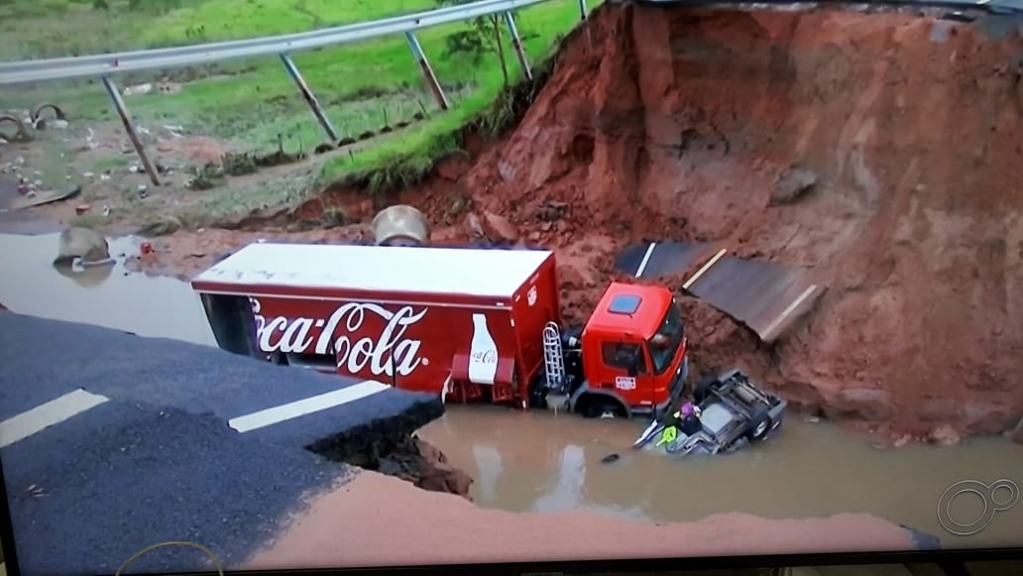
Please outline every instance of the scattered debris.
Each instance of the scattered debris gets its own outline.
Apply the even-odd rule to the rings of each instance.
[[[77,186],[71,189],[62,191],[57,191],[37,192],[39,186],[35,183],[23,184],[19,185],[18,192],[24,194],[24,197],[15,199],[9,203],[8,208],[12,210],[20,210],[74,198],[80,195],[82,191],[81,187]],[[25,186],[25,192],[22,192],[22,186]]]
[[[148,94],[152,92],[153,88],[153,83],[145,83],[126,87],[122,91],[122,96],[131,96]]]

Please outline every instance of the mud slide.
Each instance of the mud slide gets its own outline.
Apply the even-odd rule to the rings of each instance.
[[[1023,188],[1023,151],[1017,143],[1023,112],[1018,55],[1023,44],[1011,22],[958,23],[909,13],[820,10],[797,12],[603,6],[585,30],[569,39],[544,90],[510,136],[482,151],[473,165],[440,166],[433,182],[400,197],[455,227],[438,232],[445,239],[484,234],[558,249],[569,315],[582,318],[612,272],[613,251],[644,238],[721,242],[739,253],[807,267],[828,291],[811,315],[770,350],[703,303],[689,302],[695,362],[705,371],[740,362],[796,403],[830,416],[858,420],[892,433],[953,442],[963,433],[996,433],[1014,428],[1023,412],[1023,387],[1016,384],[1023,360],[1023,308]],[[452,220],[452,198],[470,197],[474,212]],[[792,198],[792,180],[807,183],[808,192]]]

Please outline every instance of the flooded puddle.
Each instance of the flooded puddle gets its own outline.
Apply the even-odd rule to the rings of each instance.
[[[937,518],[937,502],[947,487],[965,478],[991,482],[1002,478],[1023,479],[1023,448],[1000,438],[972,439],[960,446],[948,448],[920,445],[884,450],[873,448],[870,438],[826,423],[810,424],[790,416],[778,437],[756,447],[725,456],[679,461],[629,447],[643,425],[637,422],[584,419],[538,411],[522,413],[497,408],[451,406],[444,418],[422,430],[420,436],[446,453],[452,465],[463,469],[475,479],[472,495],[480,506],[519,511],[550,512],[578,508],[658,522],[697,520],[716,513],[736,511],[774,519],[824,517],[840,513],[869,513],[939,537],[946,546],[1016,546],[1023,531],[1023,504],[997,515],[984,530],[970,537],[956,537],[943,530]],[[962,524],[982,515],[983,503],[970,492],[953,499],[952,516]],[[621,456],[616,462],[601,463],[610,453]]]
[[[886,450],[873,449],[870,438],[825,423],[809,424],[790,416],[779,437],[765,444],[724,457],[680,461],[629,449],[643,423],[611,420],[586,420],[572,415],[535,411],[526,413],[486,406],[450,406],[446,417],[421,430],[421,437],[444,451],[454,466],[464,469],[474,478],[473,495],[479,506],[508,510],[545,512],[582,509],[657,522],[695,520],[717,513],[739,511],[771,519],[825,517],[839,513],[870,513],[942,538],[943,546],[1004,546],[1018,543],[1023,530],[1023,503],[995,515],[989,525],[975,536],[957,537],[945,531],[938,520],[938,500],[949,485],[968,478],[990,483],[1003,478],[1023,484],[1023,447],[999,438],[972,439],[957,447],[910,446]],[[133,332],[142,336],[173,338],[206,345],[215,345],[197,295],[182,281],[126,273],[122,260],[109,269],[93,269],[81,275],[59,273],[50,264],[57,250],[57,235],[24,236],[0,234],[0,302],[17,313],[92,324]],[[965,524],[982,515],[983,503],[975,493],[966,493],[952,501],[951,518]],[[134,239],[112,241],[111,254],[137,253]],[[601,463],[611,453],[621,456],[616,462]],[[1005,494],[996,492],[995,500],[1004,500]]]
[[[90,268],[81,273],[58,269],[51,265],[58,251],[58,234],[24,235],[0,234],[0,303],[15,312],[46,318],[91,324],[135,333],[141,336],[172,338],[205,345],[216,345],[198,297],[187,284],[172,278],[154,277],[127,272],[122,254],[138,254],[138,240],[129,237],[110,241],[110,254],[118,261],[115,265]]]

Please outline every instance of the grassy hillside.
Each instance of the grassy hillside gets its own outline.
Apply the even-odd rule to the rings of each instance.
[[[91,0],[0,0],[0,60],[156,47],[302,31],[435,8],[435,0],[138,0],[139,8],[129,9],[127,0],[109,0],[109,10],[95,9]],[[208,68],[166,71],[163,77],[181,85],[175,94],[151,94],[127,97],[127,103],[140,124],[174,124],[191,131],[240,142],[253,149],[275,148],[280,134],[287,147],[310,149],[326,138],[278,60],[270,57],[249,61],[236,61]],[[383,126],[385,113],[390,124],[412,117],[424,104],[430,111],[435,108],[403,36],[392,37],[295,54],[294,59],[341,135],[354,135]],[[492,99],[504,82],[494,54],[487,54],[478,66],[467,56],[447,54],[445,37],[467,25],[457,24],[425,30],[418,37],[458,112],[434,117],[434,122],[448,125]],[[94,82],[55,86],[51,84],[11,94],[7,106],[26,107],[47,99],[65,107],[78,123],[115,119],[103,89]],[[566,32],[579,21],[576,0],[557,0],[522,11],[517,18],[528,52],[534,61],[545,54],[557,36]],[[154,77],[115,78],[123,84],[150,81]],[[415,132],[429,131],[430,126],[419,126]]]

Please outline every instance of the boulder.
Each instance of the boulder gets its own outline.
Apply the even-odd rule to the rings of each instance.
[[[53,264],[71,264],[75,258],[80,258],[86,263],[101,262],[110,259],[109,244],[103,235],[93,230],[86,228],[76,228],[72,227],[62,232],[59,239],[58,255]]]
[[[485,210],[481,223],[483,230],[492,241],[498,243],[513,243],[517,241],[519,237],[519,232],[515,226],[505,217]]]

